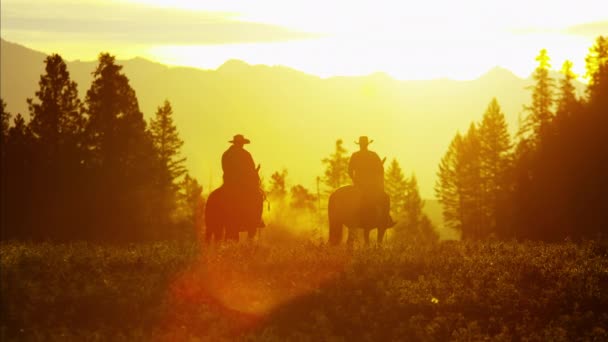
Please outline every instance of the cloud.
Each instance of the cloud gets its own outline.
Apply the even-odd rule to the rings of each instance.
[[[586,23],[569,27],[563,31],[564,33],[589,37],[595,37],[601,35],[608,35],[608,21],[598,21],[594,22]]]
[[[238,14],[230,13],[186,10],[148,7],[139,5],[121,5],[117,4],[105,5],[91,3],[79,4],[24,4],[3,5],[1,25],[2,30],[47,36],[58,40],[74,38],[82,39],[119,41],[146,44],[187,44],[206,45],[285,41],[318,38],[319,34],[291,30],[285,27],[263,23],[238,20]]]

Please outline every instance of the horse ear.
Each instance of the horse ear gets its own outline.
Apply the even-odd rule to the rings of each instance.
[[[385,163],[387,159],[387,157],[384,157],[382,160],[382,164],[386,164]]]
[[[260,172],[259,171],[261,167],[261,164],[258,164],[256,168],[256,172]]]

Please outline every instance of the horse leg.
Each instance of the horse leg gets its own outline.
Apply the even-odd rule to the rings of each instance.
[[[252,227],[248,229],[248,239],[249,241],[253,241],[255,237],[257,232],[257,228],[256,227]]]
[[[386,232],[386,228],[378,228],[377,243],[379,245],[381,245],[383,242],[384,236]]]
[[[352,248],[354,246],[355,236],[355,229],[349,228],[348,227],[348,231],[347,244],[349,248]]]
[[[341,243],[342,241],[342,235],[343,225],[334,218],[330,218],[329,226],[329,241],[328,241],[330,245],[337,245]],[[349,237],[350,239],[350,235],[349,233]]]
[[[368,246],[369,244],[369,235],[371,231],[371,229],[367,229],[366,227],[363,232],[365,245]]]

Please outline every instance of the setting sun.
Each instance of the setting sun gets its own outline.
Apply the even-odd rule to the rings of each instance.
[[[59,50],[69,58],[89,60],[95,57],[96,45],[64,30],[77,17],[88,17],[93,26],[92,33],[108,43],[107,47],[122,57],[142,56],[164,63],[214,69],[229,59],[241,59],[253,64],[284,65],[324,77],[340,75],[363,75],[381,71],[399,79],[432,79],[437,78],[474,79],[495,66],[502,66],[522,77],[527,77],[534,67],[533,58],[541,46],[550,50],[555,66],[567,59],[573,59],[575,72],[582,74],[584,69],[584,57],[594,37],[608,30],[608,6],[604,1],[590,0],[576,2],[578,8],[597,8],[593,11],[573,11],[569,1],[487,1],[471,0],[455,2],[446,0],[420,1],[279,1],[275,0],[251,1],[204,1],[140,0],[111,1],[89,0],[74,6],[63,0],[8,0],[3,2],[2,31],[5,39],[19,41],[49,52],[56,42],[66,42]],[[119,14],[107,24],[128,27],[140,23],[161,33],[138,40],[139,32],[126,37],[108,32],[96,31],[95,27],[107,21],[105,12]],[[52,13],[63,8],[57,15],[68,20],[59,24],[44,18],[45,13]],[[45,27],[58,33],[50,40],[42,31]],[[36,21],[43,25],[36,29]],[[137,14],[147,15],[147,20]]]

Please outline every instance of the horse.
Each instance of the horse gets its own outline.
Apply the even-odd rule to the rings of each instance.
[[[359,189],[352,185],[348,185],[337,189],[330,195],[328,206],[329,230],[329,245],[337,245],[342,242],[343,226],[348,227],[348,234],[347,243],[352,246],[354,239],[353,230],[358,228],[364,230],[364,242],[369,245],[369,233],[374,229],[378,228],[377,243],[381,244],[384,238],[386,231],[389,227],[382,227],[378,225],[381,214],[379,209],[369,205],[364,205],[364,198],[362,193]],[[383,193],[381,200],[388,201],[387,195]]]
[[[249,240],[252,240],[256,235],[262,213],[262,208],[263,194],[261,190],[247,194],[223,185],[211,192],[208,197],[205,209],[205,227],[206,225],[205,238],[206,242],[227,240],[234,241],[239,241],[239,232],[247,232]]]

